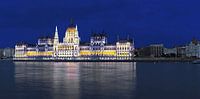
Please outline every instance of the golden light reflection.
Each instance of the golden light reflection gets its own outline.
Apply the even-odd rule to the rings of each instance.
[[[118,93],[123,92],[135,92],[136,88],[136,77],[137,77],[136,73],[137,69],[136,67],[136,63],[126,62],[15,62],[15,78],[16,86],[19,90],[23,90],[27,88],[30,88],[30,90],[34,89],[39,89],[42,91],[50,92],[52,95],[54,99],[59,99],[57,98],[66,99],[75,99],[80,98],[81,93],[82,94],[86,94],[90,93],[93,94],[104,94],[104,95],[109,97],[110,93],[114,94],[118,95]],[[108,93],[104,91],[108,91],[109,93]],[[94,90],[98,90],[99,91],[94,91]]]

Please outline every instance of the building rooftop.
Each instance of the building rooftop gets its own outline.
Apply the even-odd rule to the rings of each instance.
[[[39,37],[40,40],[43,39],[41,40],[46,39],[54,39],[52,37],[48,36],[42,36],[44,37]]]
[[[25,42],[19,42],[15,45],[19,46],[23,45],[27,45],[27,43]]]
[[[194,45],[200,44],[200,43],[197,39],[193,38],[195,39],[192,39],[191,43],[196,44]]]
[[[133,43],[133,40],[131,39],[127,40],[129,39],[120,39],[122,40],[118,40],[117,42],[122,43],[127,43],[128,42]]]
[[[37,45],[37,47],[45,47],[47,45]],[[53,47],[53,45],[51,45],[47,44],[48,47]]]

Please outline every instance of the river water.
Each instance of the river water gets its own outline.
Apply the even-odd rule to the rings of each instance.
[[[65,62],[20,62],[4,61],[0,61],[0,99],[200,99],[200,65],[196,64],[184,63],[153,63],[119,62],[118,63],[114,62]]]

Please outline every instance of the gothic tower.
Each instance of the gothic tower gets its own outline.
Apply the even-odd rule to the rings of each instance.
[[[57,56],[57,52],[59,41],[58,30],[57,26],[56,26],[54,38],[53,46],[54,56]]]

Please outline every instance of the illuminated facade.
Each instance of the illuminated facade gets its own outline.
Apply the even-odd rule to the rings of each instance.
[[[55,31],[54,36],[53,38],[47,37],[39,38],[38,41],[36,45],[24,44],[17,44],[15,47],[15,58],[38,58],[59,59],[102,59],[106,60],[110,59],[114,60],[115,59],[132,59],[134,56],[134,52],[133,54],[134,48],[134,44],[132,40],[120,40],[115,43],[117,44],[108,44],[107,39],[107,35],[104,33],[94,33],[92,34],[90,39],[90,43],[84,44],[80,44],[80,39],[77,25],[70,24],[67,29],[66,28],[65,37],[63,38],[63,42],[60,42],[59,39],[58,30],[57,25]]]
[[[91,55],[94,57],[100,57],[105,56],[103,54],[105,45],[107,44],[107,38],[106,34],[92,34],[90,41],[90,48],[91,46],[90,51],[93,53]]]
[[[89,44],[84,44],[80,45],[80,55],[83,57],[88,57],[92,55],[92,53],[90,49],[91,49]]]
[[[133,57],[134,55],[134,51],[133,53],[134,49],[134,46],[133,48],[134,44],[132,40],[119,40],[116,44],[116,55],[118,59],[129,59]]]
[[[21,57],[27,57],[26,52],[27,52],[26,49],[27,51],[26,47],[27,49],[27,44],[23,43],[18,43],[20,44],[16,44],[15,47],[15,57],[18,57],[16,58]]]
[[[15,46],[15,57],[17,58],[21,58],[19,57],[24,58],[26,57],[31,58],[47,57],[52,57],[53,55],[53,39],[52,39],[48,37],[43,37],[38,39],[38,44],[36,45],[30,44],[20,43]]]
[[[79,57],[80,55],[80,50],[79,46],[80,38],[79,39],[77,24],[76,26],[72,24],[67,28],[65,35],[65,37],[63,39],[63,43],[59,43],[56,45],[57,47],[55,51],[55,53],[58,53],[54,56],[57,57],[64,58],[68,57],[66,58]],[[55,38],[57,38],[56,35],[57,36],[56,31],[55,35],[54,39]],[[57,43],[56,41],[55,44]]]
[[[108,44],[107,39],[107,35],[104,33],[101,33],[97,34],[92,34],[90,41],[90,48],[91,56],[94,58],[98,58],[107,59],[112,58],[110,59],[115,59],[116,55],[116,46],[114,45]]]

